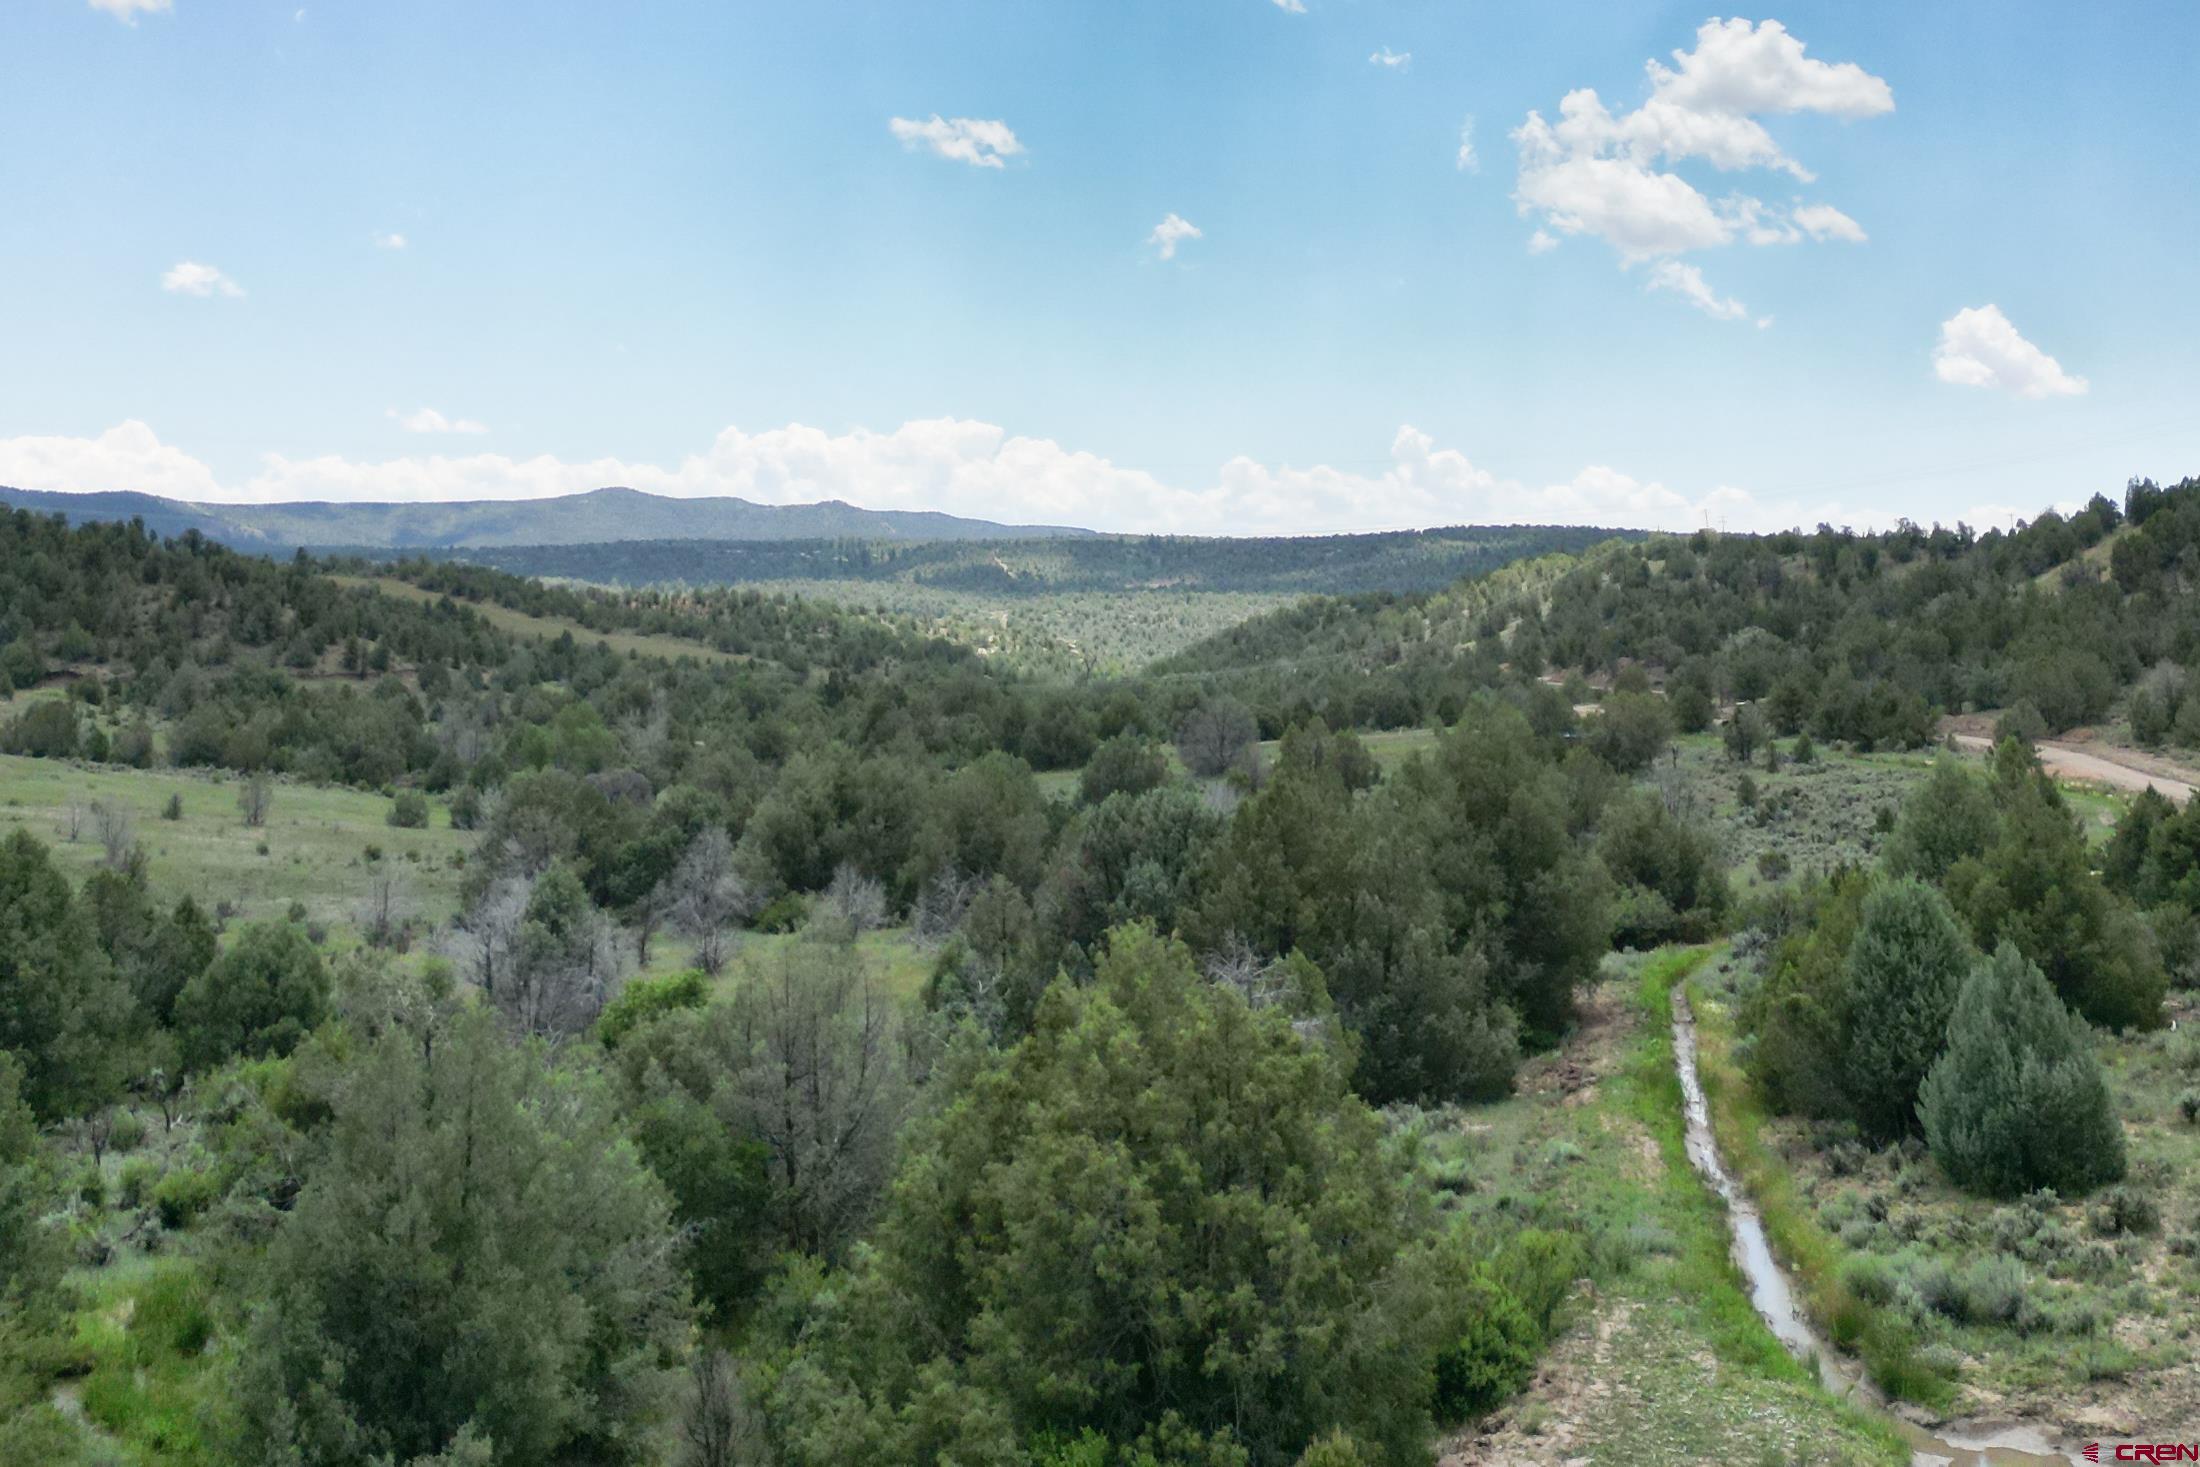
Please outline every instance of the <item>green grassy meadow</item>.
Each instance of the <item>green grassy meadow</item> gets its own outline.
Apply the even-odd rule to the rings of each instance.
[[[0,835],[21,827],[48,844],[57,862],[79,880],[104,858],[90,809],[96,803],[126,810],[148,855],[148,876],[154,891],[170,900],[190,894],[212,913],[221,902],[244,919],[284,917],[294,902],[303,906],[308,920],[347,928],[377,863],[400,872],[419,916],[432,923],[454,915],[457,874],[475,837],[450,828],[448,810],[435,799],[424,830],[389,827],[390,798],[375,793],[278,781],[265,827],[247,827],[238,808],[236,777],[177,770],[146,770],[0,755]],[[160,818],[172,796],[181,802],[180,820]],[[73,840],[71,807],[82,813]]]

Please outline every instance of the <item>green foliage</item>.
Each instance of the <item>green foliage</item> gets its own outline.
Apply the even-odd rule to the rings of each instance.
[[[1615,693],[1605,698],[1599,714],[1587,720],[1585,737],[1590,748],[1620,773],[1633,774],[1647,768],[1666,747],[1674,731],[1674,718],[1664,698],[1645,692]]]
[[[51,1180],[47,1155],[39,1136],[36,1118],[23,1093],[26,1076],[22,1062],[13,1054],[0,1049],[0,1330],[23,1305],[40,1303],[59,1275],[60,1251],[41,1221],[50,1199]]]
[[[1439,1420],[1453,1422],[1476,1419],[1517,1393],[1532,1375],[1540,1339],[1520,1302],[1484,1274],[1477,1273],[1470,1281],[1463,1303],[1467,1321],[1464,1333],[1437,1354],[1435,1366],[1435,1405]]]
[[[1998,814],[1985,783],[1951,756],[1937,760],[1927,781],[1902,807],[1884,856],[1889,872],[1938,884],[1957,862],[1987,850],[1995,843],[1999,825]]]
[[[1318,757],[1320,740],[1288,741],[1266,788],[1239,808],[1196,882],[1201,897],[1185,923],[1187,936],[1210,953],[1241,943],[1269,959],[1300,949],[1320,967],[1339,1015],[1361,1041],[1357,1084],[1371,1099],[1484,1097],[1504,1091],[1514,1062],[1516,1014],[1542,1036],[1554,1035],[1570,1017],[1574,992],[1591,974],[1609,936],[1608,896],[1603,874],[1571,837],[1568,785],[1520,713],[1499,703],[1478,700],[1427,759],[1413,761],[1378,789],[1355,798],[1336,759]]]
[[[1957,996],[1974,956],[1946,900],[1936,890],[1908,877],[1878,884],[1864,899],[1859,924],[1843,968],[1847,1014],[1846,1071],[1856,1118],[1866,1134],[1881,1140],[1916,1132],[1919,1090],[1941,1051]]]
[[[700,1008],[708,1001],[709,976],[694,968],[654,978],[640,978],[630,981],[599,1015],[596,1025],[597,1036],[607,1049],[615,1049],[626,1035],[639,1026],[673,1011]]]
[[[213,961],[219,942],[197,903],[187,895],[165,916],[156,909],[142,881],[103,869],[87,879],[81,894],[82,904],[89,910],[100,946],[130,990],[142,1012],[157,1023],[167,1024],[182,988]]]
[[[41,1119],[51,1120],[86,1109],[112,1095],[125,1074],[143,1025],[128,989],[98,945],[91,915],[71,894],[43,844],[20,829],[0,843],[0,1051],[12,1051],[22,1066],[21,1097]]]
[[[73,700],[52,698],[38,701],[0,727],[0,751],[43,758],[74,758],[79,752],[81,733],[78,709]]]
[[[1159,744],[1134,732],[1124,732],[1102,742],[1079,777],[1079,799],[1087,805],[1097,805],[1117,793],[1137,795],[1160,786],[1168,779],[1168,767]]]
[[[621,1135],[600,1088],[584,1076],[551,1068],[539,1048],[509,1044],[490,1014],[476,1010],[414,1028],[392,1027],[371,1044],[338,1100],[326,1152],[268,1250],[267,1303],[253,1324],[239,1387],[249,1450],[328,1464],[365,1464],[387,1454],[408,1461],[451,1450],[471,1433],[489,1463],[654,1461],[651,1428],[663,1410],[668,1367],[690,1328],[686,1291],[664,1245],[671,1227],[666,1194]]]
[[[1957,861],[1947,872],[1945,888],[1982,950],[2009,941],[2042,970],[2063,1000],[2094,1024],[2115,1028],[2148,1028],[2158,1024],[2166,980],[2159,953],[2139,916],[2117,902],[2093,868],[2093,857],[2077,822],[2053,784],[2035,768],[2020,745],[2005,742],[1997,752],[1993,791],[2000,811],[2000,837],[1980,854]]]
[[[210,1171],[190,1166],[176,1166],[167,1172],[152,1189],[151,1201],[163,1227],[173,1230],[186,1227],[223,1195],[220,1179]]]
[[[1621,887],[1613,940],[1625,947],[1644,948],[1671,942],[1698,942],[1714,934],[1727,917],[1731,897],[1723,861],[1712,837],[1705,828],[1677,819],[1657,795],[1641,791],[1607,806],[1597,844],[1598,856]]]
[[[1923,1085],[1920,1107],[1931,1154],[1958,1185],[1990,1195],[2011,1196],[2046,1185],[2066,1194],[2079,1194],[2124,1174],[2124,1143],[2107,1087],[2084,1023],[2067,1011],[2037,967],[2006,941],[1966,977],[1948,1030],[1947,1049]]]
[[[1376,1119],[1349,1094],[1334,1056],[1296,1037],[1284,1012],[1253,1010],[1234,992],[1203,982],[1185,948],[1133,927],[1114,933],[1091,988],[1050,990],[1034,1033],[1004,1055],[956,1054],[939,1111],[916,1132],[875,1246],[844,1285],[821,1297],[777,1388],[793,1464],[843,1460],[858,1441],[893,1462],[1005,1460],[1015,1441],[1092,1431],[1118,1444],[1178,1442],[1186,1460],[1288,1463],[1319,1435],[1342,1426],[1383,1462],[1419,1461],[1425,1452],[1425,1380],[1395,1322],[1373,1307],[1406,1233],[1402,1200],[1382,1155]]]
[[[398,793],[394,798],[387,819],[389,825],[396,828],[420,829],[427,826],[429,819],[429,806],[424,794],[415,790],[405,790]]]
[[[326,1014],[331,981],[320,954],[301,929],[290,923],[258,923],[245,927],[227,951],[183,986],[175,1001],[175,1026],[186,1066],[196,1071],[211,1068],[235,1056],[258,1057],[287,1054]]]

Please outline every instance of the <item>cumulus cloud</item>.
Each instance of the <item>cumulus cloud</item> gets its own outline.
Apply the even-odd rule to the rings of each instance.
[[[1479,172],[1479,159],[1475,147],[1475,119],[1471,114],[1462,122],[1455,159],[1455,167],[1460,171]]]
[[[127,24],[135,26],[138,14],[165,13],[171,11],[171,0],[88,0],[92,9],[111,15]]]
[[[2028,399],[2082,395],[2090,387],[2086,379],[2066,372],[2057,360],[2023,337],[1995,304],[1961,310],[1942,324],[1940,339],[1934,353],[1935,372],[1941,381],[1958,385],[1997,388]]]
[[[232,298],[244,297],[244,289],[217,267],[200,262],[184,259],[161,275],[161,286],[165,291],[203,298],[219,295]]]
[[[1540,228],[1532,233],[1527,242],[1526,248],[1530,254],[1537,255],[1547,253],[1559,247],[1559,239]]]
[[[1750,315],[1743,303],[1733,297],[1721,297],[1707,284],[1699,267],[1674,260],[1663,260],[1653,266],[1647,280],[1647,289],[1677,294],[1696,308],[1717,319],[1744,320]]]
[[[1836,240],[1861,244],[1869,238],[1858,222],[1832,205],[1814,204],[1796,208],[1791,216],[1794,223],[1816,240]]]
[[[1369,63],[1391,70],[1400,70],[1409,66],[1412,58],[1412,52],[1394,52],[1385,45],[1369,56]]]
[[[1159,258],[1166,261],[1174,258],[1180,243],[1188,239],[1194,240],[1203,238],[1203,233],[1198,227],[1171,211],[1151,232],[1145,242],[1156,248]]]
[[[752,434],[729,426],[704,450],[664,464],[607,458],[583,461],[486,453],[413,455],[378,461],[267,454],[250,476],[228,480],[133,419],[95,438],[39,437],[0,439],[0,483],[57,491],[132,489],[198,502],[519,500],[620,485],[680,497],[735,495],[762,503],[799,503],[831,498],[877,509],[931,509],[1008,521],[1070,523],[1111,530],[1212,534],[1305,533],[1466,523],[1578,523],[1676,530],[1729,522],[1733,528],[1770,528],[1846,518],[1837,506],[1766,505],[1727,485],[1694,496],[1603,464],[1589,464],[1563,480],[1539,483],[1501,475],[1409,424],[1396,430],[1382,469],[1279,465],[1231,457],[1201,483],[1183,487],[1097,455],[979,421],[935,418],[908,422],[888,433],[860,429],[838,434],[798,424]]]
[[[1853,63],[1832,64],[1806,56],[1804,45],[1776,21],[1710,20],[1698,29],[1694,50],[1673,52],[1673,66],[1647,62],[1649,97],[1632,111],[1615,114],[1593,89],[1577,89],[1561,98],[1555,122],[1532,110],[1511,135],[1518,152],[1517,207],[1547,237],[1587,235],[1603,239],[1627,265],[1740,242],[1755,245],[1794,244],[1804,239],[1862,241],[1865,233],[1852,218],[1827,203],[1786,208],[1739,191],[1728,191],[1715,201],[1675,168],[1682,163],[1701,164],[1716,172],[1776,171],[1807,182],[1812,174],[1783,150],[1758,117],[1805,112],[1850,119],[1881,115],[1894,107],[1891,88]]]
[[[407,248],[409,242],[404,234],[393,231],[379,232],[374,235],[374,243],[378,249],[393,251],[401,251]]]
[[[423,406],[411,413],[401,413],[393,408],[386,414],[407,432],[422,434],[454,434],[475,435],[488,433],[488,427],[477,421],[463,418],[453,419],[431,407]]]
[[[911,149],[923,147],[940,157],[978,167],[1004,169],[1006,158],[1022,154],[1026,150],[1004,121],[967,118],[944,119],[936,113],[926,120],[897,117],[889,119],[889,132]]]

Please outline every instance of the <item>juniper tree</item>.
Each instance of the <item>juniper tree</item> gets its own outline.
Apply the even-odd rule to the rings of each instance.
[[[1849,1024],[1846,1042],[1847,1076],[1860,1128],[1876,1140],[1890,1140],[1918,1129],[1916,1110],[1919,1089],[1940,1052],[1957,995],[1973,955],[1951,908],[1937,890],[1905,877],[1878,886],[1865,898],[1860,923],[1844,969]]]
[[[2087,1025],[2065,1007],[2039,969],[2006,940],[1965,979],[1949,1028],[1947,1049],[1923,1083],[1920,1105],[1926,1137],[1935,1159],[1959,1186],[1988,1195],[2008,1196],[2045,1186],[2069,1196],[2122,1177],[2126,1165],[2123,1137]]]

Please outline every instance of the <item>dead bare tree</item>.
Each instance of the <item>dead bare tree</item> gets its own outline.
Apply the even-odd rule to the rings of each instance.
[[[72,798],[63,806],[56,829],[66,842],[73,844],[80,839],[90,815],[83,801]]]
[[[924,883],[911,907],[910,920],[912,934],[918,942],[930,944],[942,942],[959,927],[980,885],[977,880],[954,868],[944,868]]]
[[[461,975],[493,1000],[517,966],[521,934],[534,883],[528,877],[508,876],[493,883],[470,910],[466,911],[445,935],[442,949],[458,968]]]
[[[369,880],[367,890],[355,913],[356,922],[369,945],[377,948],[394,946],[403,938],[412,919],[413,905],[408,884],[398,870],[385,862],[378,864]]]
[[[650,950],[656,935],[669,921],[668,898],[665,885],[661,883],[632,904],[628,914],[628,927],[633,938],[637,965],[646,968],[650,960]]]
[[[763,1467],[772,1462],[758,1413],[748,1397],[735,1362],[727,1352],[706,1345],[698,1348],[693,1358],[680,1426],[683,1467]]]
[[[626,975],[626,940],[615,924],[601,912],[592,912],[579,932],[573,933],[553,952],[532,951],[534,945],[523,941],[520,958],[494,996],[498,1008],[522,1032],[549,1037],[564,1037],[584,1032],[616,994]]]
[[[111,870],[124,871],[143,858],[137,853],[134,818],[126,808],[115,802],[94,802],[91,808],[97,837],[102,847],[104,864]]]
[[[239,784],[237,802],[244,824],[249,828],[259,828],[264,826],[272,807],[274,787],[272,779],[262,771],[247,775]]]
[[[661,887],[671,926],[695,944],[695,965],[714,976],[722,970],[729,954],[731,926],[753,908],[751,890],[737,871],[733,843],[723,827],[711,825],[697,836]]]
[[[880,881],[865,875],[848,862],[838,867],[822,898],[823,910],[845,926],[849,940],[884,925],[887,913],[885,891]]]
[[[1242,751],[1256,742],[1260,733],[1253,715],[1244,705],[1226,697],[1211,699],[1192,711],[1178,731],[1177,745],[1180,756],[1190,772],[1202,777],[1219,777],[1232,769]]]
[[[894,1137],[909,1097],[897,1004],[871,976],[859,952],[843,944],[797,941],[740,985],[730,1007],[731,1040],[739,1058],[724,1090],[748,1129],[763,1142],[778,1222],[790,1246],[831,1256],[859,1233],[890,1175]]]

